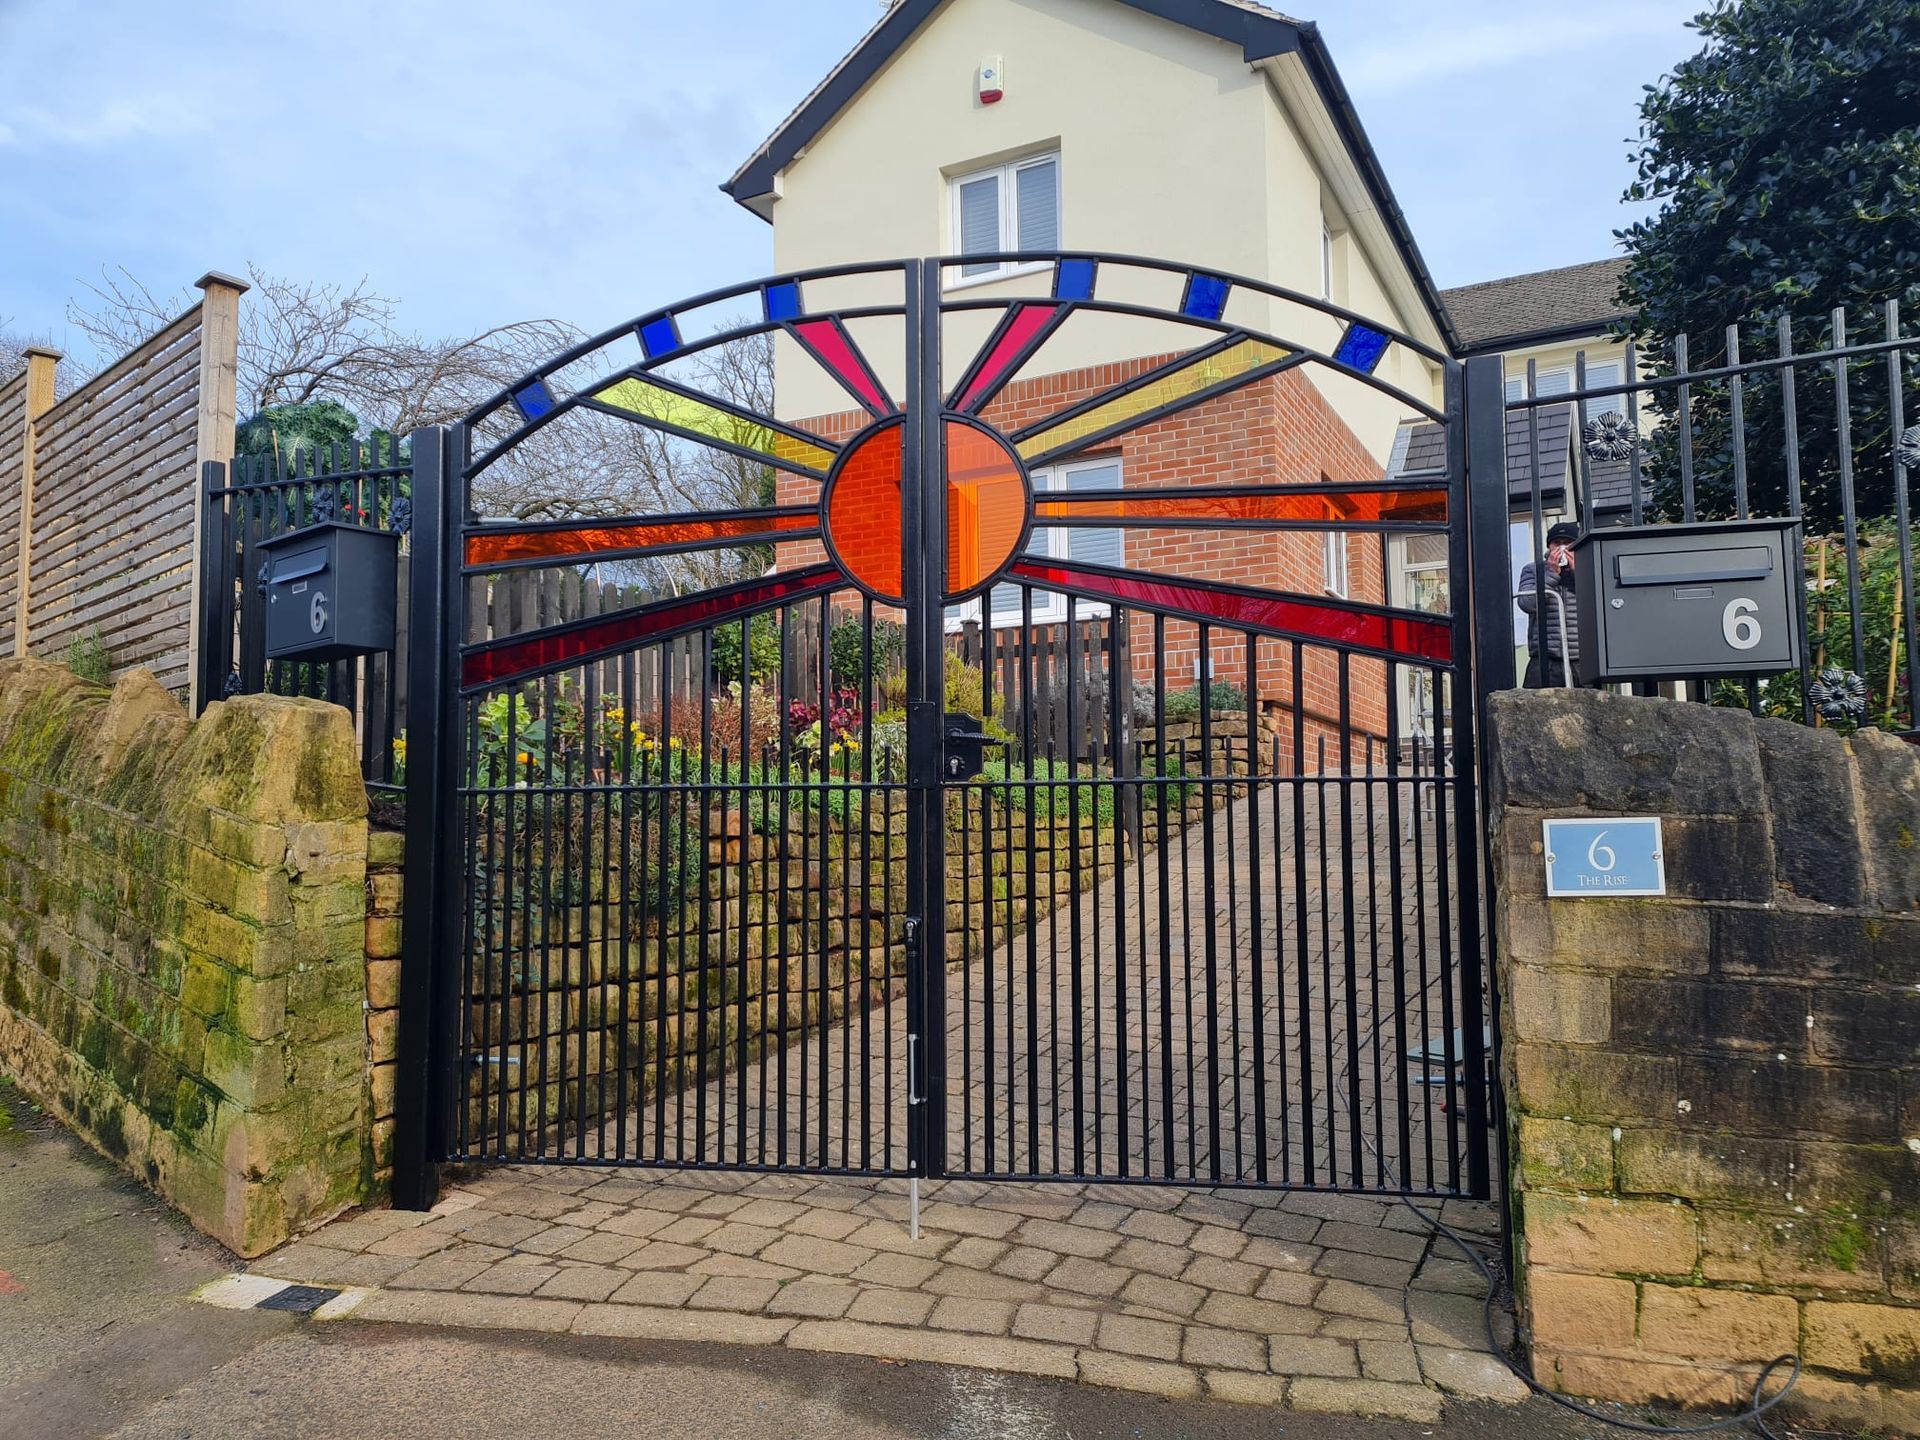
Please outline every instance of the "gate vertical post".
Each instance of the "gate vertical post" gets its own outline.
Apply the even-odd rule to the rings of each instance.
[[[1447,368],[1445,381],[1448,445],[1449,513],[1449,573],[1468,580],[1453,599],[1451,753],[1460,973],[1462,1081],[1466,1112],[1465,1137],[1468,1193],[1484,1197],[1490,1192],[1489,1127],[1486,1027],[1482,988],[1490,969],[1481,878],[1486,846],[1479,805],[1480,752],[1477,738],[1481,682],[1475,660],[1489,615],[1504,623],[1511,607],[1497,601],[1488,603],[1477,561],[1484,561],[1480,491],[1488,487],[1474,445],[1482,412],[1473,407],[1486,383],[1486,372],[1455,366]],[[1496,453],[1499,498],[1498,555],[1505,555],[1504,454]],[[1504,440],[1504,393],[1495,368],[1493,420]],[[1511,645],[1506,646],[1507,668],[1511,672]]]
[[[196,677],[192,697],[196,715],[222,696],[233,665],[236,572],[235,539],[229,511],[230,499],[226,494],[227,465],[221,461],[206,461],[201,464],[200,536],[199,646],[196,658]]]
[[[1479,696],[1515,687],[1511,560],[1508,535],[1511,506],[1507,477],[1505,392],[1502,363],[1498,355],[1471,358],[1464,363],[1464,425],[1450,415],[1456,435],[1464,435],[1467,488],[1457,513],[1471,531],[1471,564],[1459,574],[1471,574],[1471,608]]]
[[[904,596],[907,614],[908,793],[907,802],[909,966],[907,1000],[909,1045],[909,1170],[916,1179],[938,1177],[945,1165],[945,820],[942,728],[945,700],[943,597],[945,582],[944,430],[941,422],[939,309],[942,268],[938,262],[918,261],[907,265],[908,306],[907,427],[902,483]]]
[[[440,1021],[450,989],[441,959],[450,916],[442,904],[442,880],[452,858],[445,852],[448,821],[452,818],[449,781],[457,761],[457,732],[446,723],[447,697],[458,692],[445,661],[451,630],[448,608],[458,571],[449,568],[451,538],[457,533],[456,485],[448,485],[448,470],[462,464],[441,427],[421,427],[410,434],[412,523],[410,532],[407,774],[402,947],[398,1024],[392,1200],[398,1209],[429,1210],[438,1197],[438,1163],[447,1133],[440,1110],[448,1087],[437,1072],[451,1062],[450,1039]]]

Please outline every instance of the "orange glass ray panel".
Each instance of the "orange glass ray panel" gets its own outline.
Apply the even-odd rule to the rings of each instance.
[[[902,543],[902,502],[903,426],[895,423],[871,429],[854,440],[828,490],[824,523],[835,553],[849,575],[875,597],[899,603],[903,594]]]
[[[706,437],[761,453],[783,464],[824,472],[834,461],[834,452],[826,447],[786,433],[760,419],[706,402],[640,378],[629,377],[595,391],[593,398],[603,404],[692,435]]]
[[[814,529],[818,515],[808,508],[792,511],[729,517],[700,517],[615,524],[587,524],[527,531],[506,527],[472,533],[466,541],[466,563],[473,566],[502,565],[522,561],[717,544]]]
[[[998,439],[972,426],[956,421],[946,422],[947,525],[947,587],[948,599],[974,591],[1000,572],[1018,548],[1026,519],[1027,481],[1019,464]]]
[[[1047,522],[1084,523],[1092,520],[1178,524],[1182,521],[1225,522],[1444,522],[1447,517],[1447,496],[1444,490],[1389,490],[1317,492],[1310,486],[1286,493],[1246,494],[1209,494],[1204,491],[1178,495],[1128,496],[1116,499],[1049,495],[1036,501],[1036,519]]]
[[[1211,387],[1238,378],[1257,368],[1285,359],[1290,351],[1260,341],[1244,340],[1166,373],[1152,382],[1123,393],[1035,433],[1017,442],[1020,455],[1030,459],[1135,419],[1155,409],[1184,400]]]

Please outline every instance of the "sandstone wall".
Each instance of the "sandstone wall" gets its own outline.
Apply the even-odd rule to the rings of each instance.
[[[1524,1256],[1524,1314],[1540,1379],[1577,1394],[1727,1404],[1746,1399],[1758,1362],[1797,1352],[1808,1367],[1799,1391],[1810,1405],[1910,1432],[1920,1427],[1920,750],[1879,732],[1848,736],[1698,705],[1560,691],[1498,695],[1491,701],[1489,799],[1494,836],[1514,1184]],[[1546,900],[1541,820],[1550,815],[1664,815],[1666,898]]]
[[[366,802],[348,713],[317,701],[256,695],[215,704],[194,723],[146,671],[130,672],[111,693],[41,660],[0,661],[0,1065],[72,1127],[148,1181],[202,1229],[249,1257],[369,1193]]]

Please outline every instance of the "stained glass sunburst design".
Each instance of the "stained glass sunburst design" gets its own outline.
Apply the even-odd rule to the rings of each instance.
[[[777,503],[750,508],[484,526],[464,533],[461,559],[470,570],[636,559],[691,551],[771,545],[773,570],[750,581],[469,648],[463,679],[470,688],[498,684],[849,586],[884,605],[904,605],[917,552],[905,536],[905,488],[920,471],[913,448],[921,431],[905,400],[921,394],[940,406],[935,445],[947,527],[940,554],[942,603],[951,604],[1008,583],[1415,664],[1450,664],[1453,622],[1430,615],[1309,594],[1152,572],[1154,548],[1120,548],[1121,567],[1057,563],[1035,553],[1037,538],[1060,528],[1155,531],[1436,530],[1450,520],[1446,486],[1389,480],[1280,484],[1229,483],[1236,472],[1201,445],[1181,483],[1099,489],[1037,488],[1033,470],[1120,452],[1134,433],[1310,362],[1370,379],[1390,345],[1418,343],[1348,320],[1329,355],[1235,327],[1239,295],[1260,293],[1257,285],[1197,270],[1184,272],[1176,310],[1101,299],[1118,259],[1060,256],[1041,292],[994,303],[943,292],[939,310],[987,310],[992,322],[971,356],[946,376],[918,376],[908,352],[904,391],[891,390],[846,321],[907,310],[819,311],[814,281],[804,276],[762,281],[735,291],[757,311],[743,331],[785,335],[793,360],[816,367],[838,392],[840,412],[797,422],[671,379],[657,368],[701,348],[677,310],[654,312],[632,328],[647,360],[567,397],[544,371],[506,391],[506,402],[529,429],[581,405],[780,472]],[[1083,312],[1114,311],[1205,330],[1189,349],[1085,369],[1095,382],[1070,390],[1034,359]],[[1225,455],[1238,442],[1219,427],[1197,430]]]

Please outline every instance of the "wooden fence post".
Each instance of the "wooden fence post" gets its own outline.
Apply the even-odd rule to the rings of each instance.
[[[27,374],[23,431],[21,437],[21,492],[18,525],[16,604],[13,653],[18,657],[27,655],[28,623],[28,595],[30,571],[37,420],[53,406],[55,395],[55,371],[62,352],[33,345],[26,350]]]
[[[233,460],[237,419],[237,360],[239,297],[250,288],[247,282],[219,272],[209,272],[194,284],[203,293],[196,426],[195,477],[200,477],[208,463],[228,464]],[[199,657],[202,641],[201,558],[196,537],[191,573],[193,629],[189,637],[188,671],[194,691],[199,687]],[[192,533],[198,538],[203,532],[204,485],[197,482],[193,490],[195,511]],[[189,713],[197,713],[203,698],[194,692],[189,698]]]

